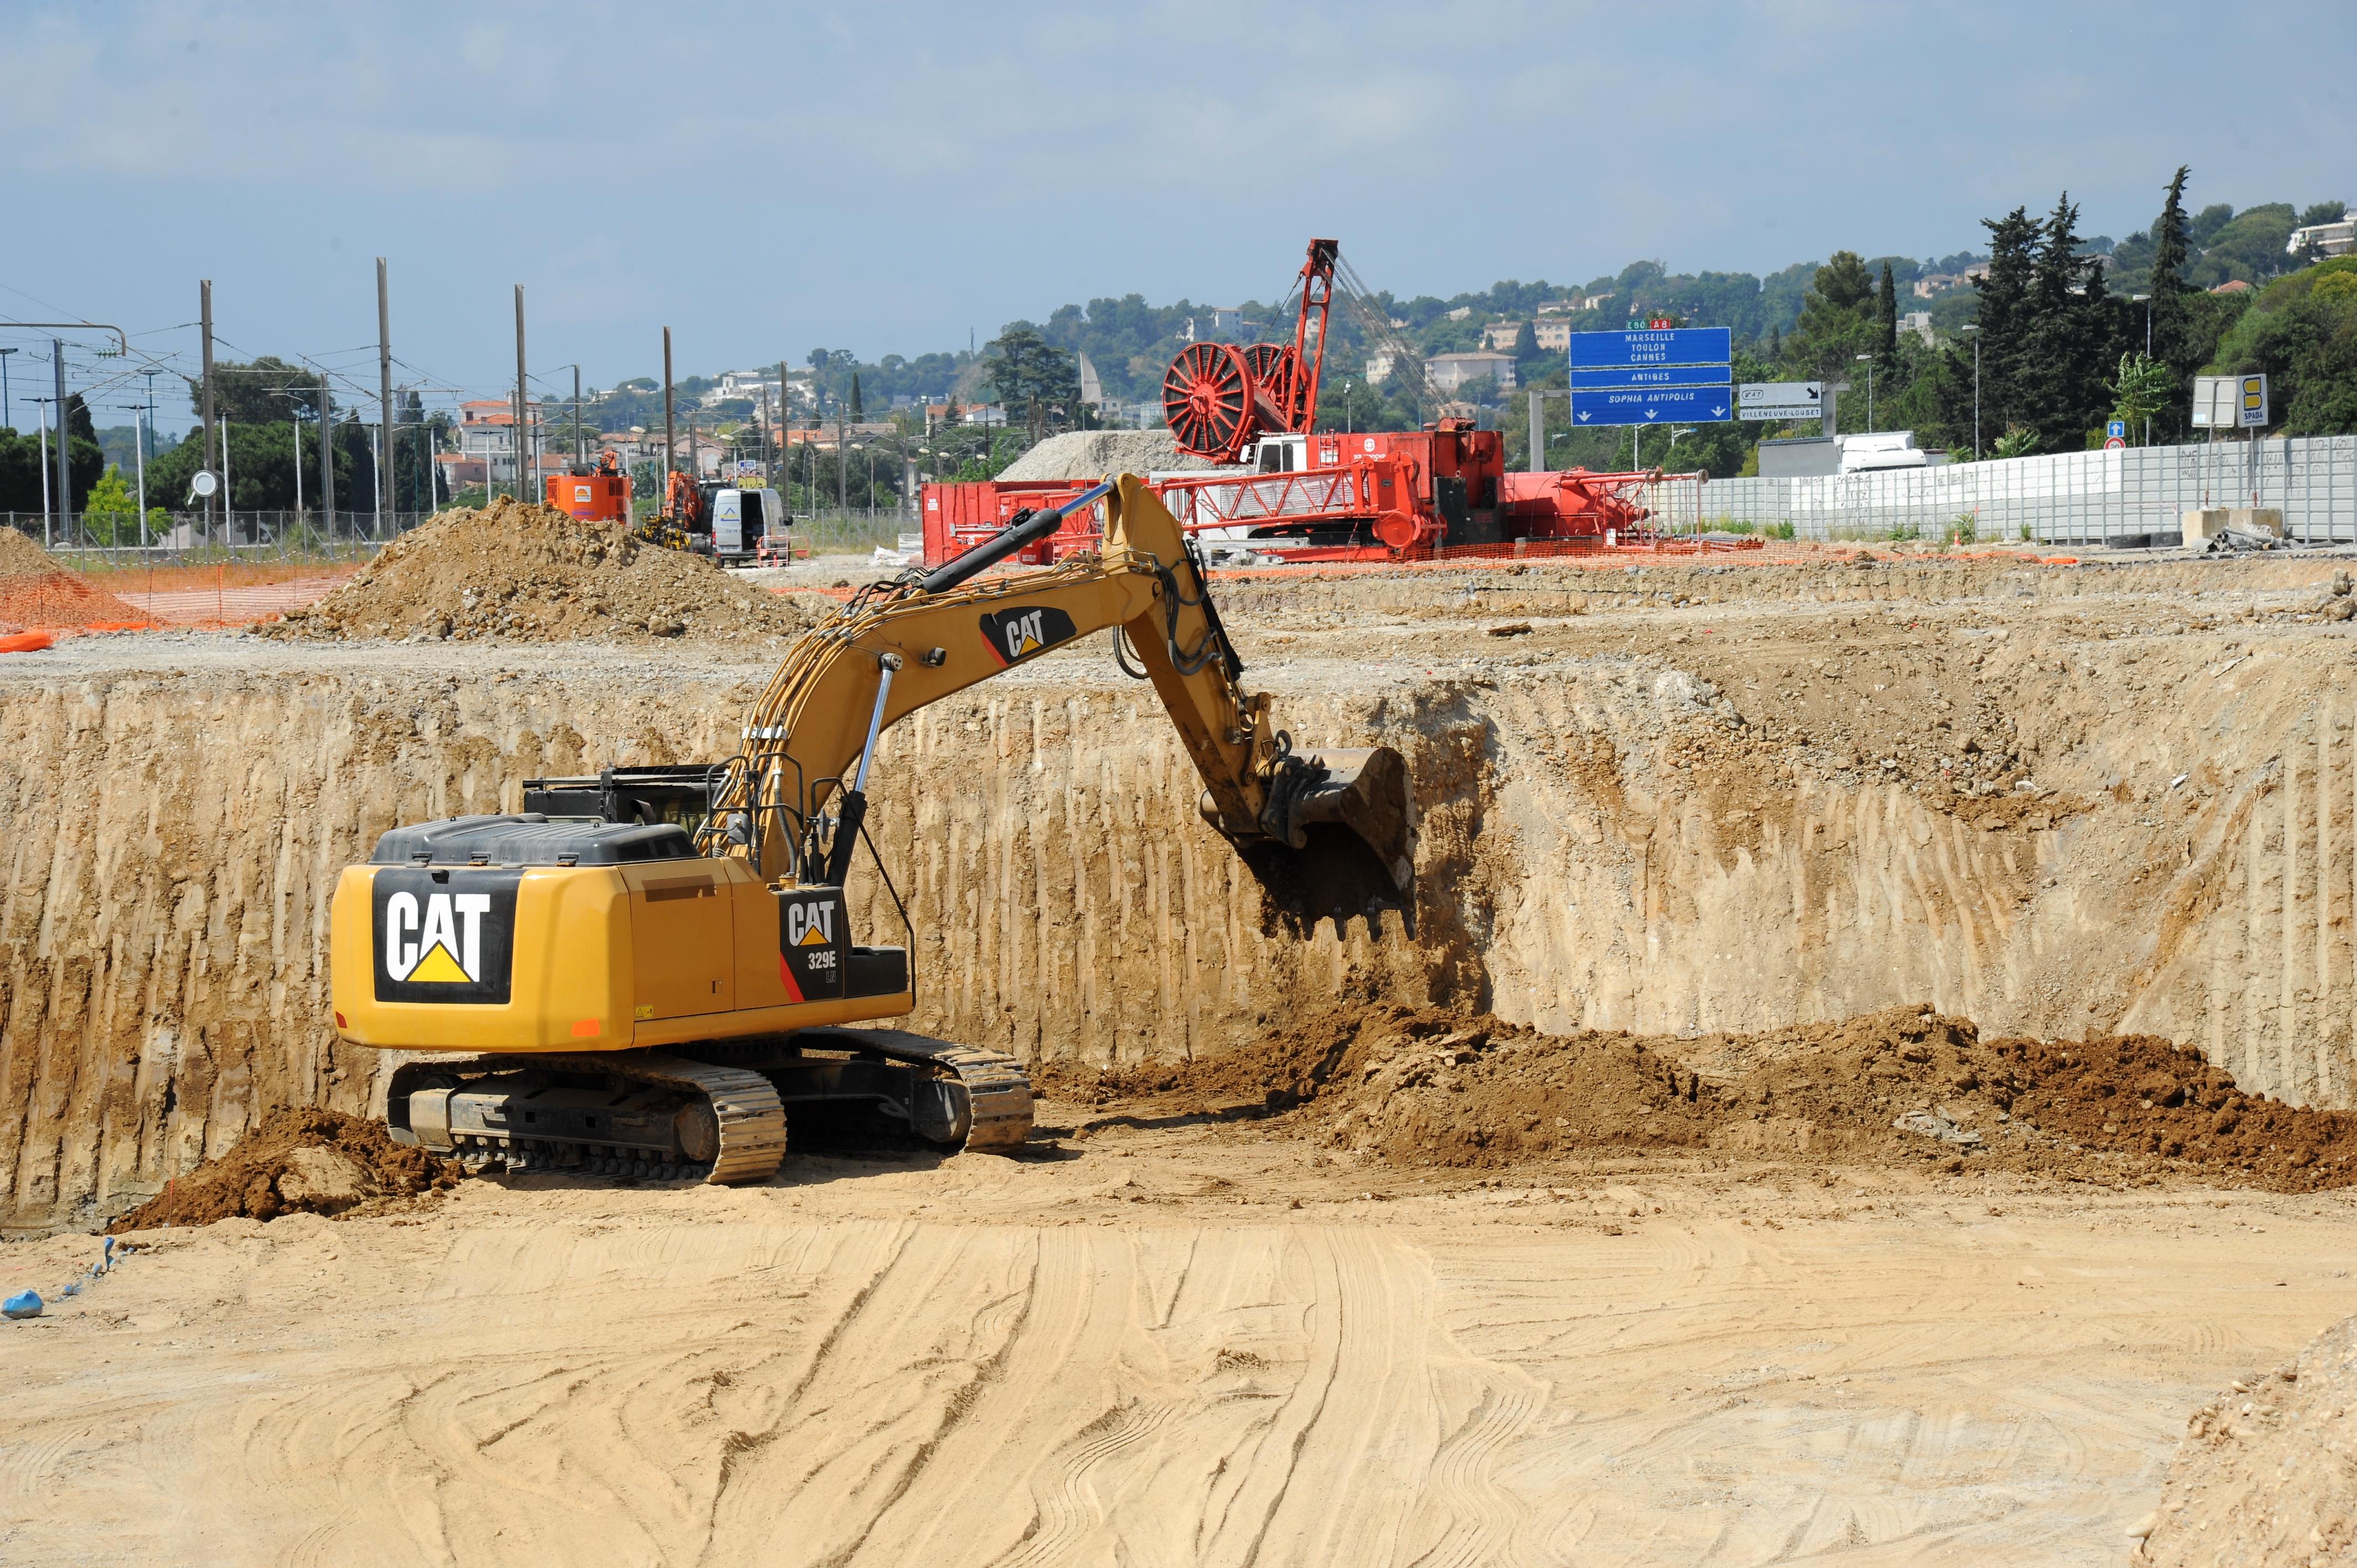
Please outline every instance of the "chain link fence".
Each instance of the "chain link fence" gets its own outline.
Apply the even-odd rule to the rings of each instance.
[[[1700,496],[1705,527],[1791,525],[1800,538],[1824,540],[1963,537],[1981,542],[2132,547],[2179,542],[2182,512],[2202,507],[2279,508],[2287,536],[2310,542],[2357,541],[2357,436],[2292,437],[2088,452],[1818,477],[1712,480]]]

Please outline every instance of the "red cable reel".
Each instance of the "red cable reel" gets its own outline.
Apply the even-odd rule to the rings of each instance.
[[[1187,347],[1170,364],[1164,380],[1163,401],[1166,421],[1182,450],[1223,465],[1237,463],[1243,448],[1257,434],[1255,409],[1258,389],[1244,352],[1228,344],[1200,342]]]

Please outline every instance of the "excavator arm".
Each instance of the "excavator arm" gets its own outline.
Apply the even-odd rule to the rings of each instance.
[[[1250,693],[1184,532],[1141,478],[1125,475],[1054,510],[1020,518],[999,536],[944,567],[871,590],[797,642],[747,716],[742,753],[732,761],[698,842],[705,853],[752,859],[764,877],[840,884],[865,811],[866,767],[880,730],[909,714],[1081,638],[1114,628],[1125,668],[1151,682],[1203,781],[1202,815],[1239,849],[1283,908],[1311,919],[1409,907],[1415,816],[1403,760],[1390,748],[1298,751],[1274,724],[1268,697]],[[978,573],[1054,530],[1064,513],[1103,499],[1106,514],[1103,547],[1039,572],[975,582]]]

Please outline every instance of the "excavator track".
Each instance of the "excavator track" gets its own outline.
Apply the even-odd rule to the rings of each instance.
[[[524,1168],[576,1169],[660,1177],[696,1176],[712,1185],[739,1185],[764,1180],[777,1170],[788,1147],[784,1107],[775,1085],[757,1070],[692,1061],[648,1050],[608,1053],[456,1057],[412,1061],[395,1069],[387,1085],[389,1120],[394,1138],[440,1147],[410,1125],[410,1093],[445,1078],[464,1088],[511,1074],[667,1090],[699,1098],[711,1119],[684,1142],[690,1144],[709,1141],[710,1148],[640,1146],[537,1135],[519,1125],[473,1127],[448,1136],[455,1154],[479,1164],[494,1158]]]
[[[1026,1144],[1033,1125],[1033,1087],[1018,1060],[1007,1053],[893,1029],[828,1027],[798,1031],[793,1043],[806,1048],[865,1052],[925,1069],[955,1089],[947,1111],[950,1123],[933,1140],[967,1150],[1007,1151]]]

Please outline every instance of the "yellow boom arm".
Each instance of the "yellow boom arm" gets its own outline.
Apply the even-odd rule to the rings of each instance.
[[[1327,824],[1348,831],[1340,857],[1373,858],[1340,901],[1309,889],[1310,914],[1356,912],[1361,899],[1396,907],[1412,882],[1414,813],[1400,757],[1385,748],[1296,755],[1270,721],[1269,698],[1244,691],[1240,670],[1181,528],[1141,479],[1123,475],[1106,489],[1103,547],[1043,570],[931,590],[916,581],[869,593],[795,644],[747,717],[743,745],[702,831],[704,851],[755,859],[764,878],[840,881],[864,805],[865,762],[878,731],[909,713],[1082,637],[1116,627],[1161,699],[1204,782],[1203,814],[1242,851],[1302,852]],[[838,820],[823,860],[821,817],[831,811]],[[1333,881],[1334,865],[1319,865],[1309,879]]]

